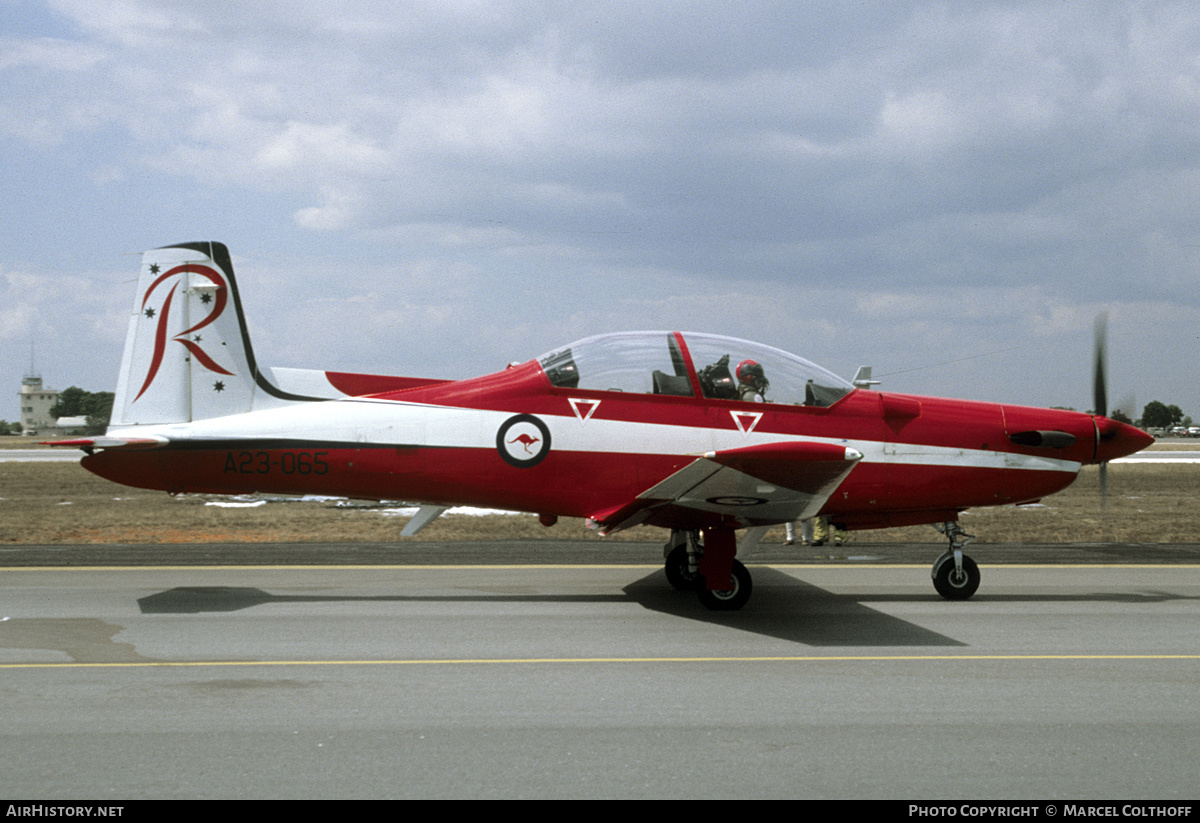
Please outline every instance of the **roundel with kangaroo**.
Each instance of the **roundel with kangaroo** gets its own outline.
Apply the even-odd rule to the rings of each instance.
[[[542,461],[550,451],[551,441],[550,431],[543,421],[531,414],[520,414],[509,418],[500,427],[497,433],[496,443],[500,456],[510,465],[520,468],[532,467]]]

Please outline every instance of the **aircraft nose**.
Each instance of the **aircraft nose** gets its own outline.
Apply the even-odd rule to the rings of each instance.
[[[1096,415],[1097,440],[1095,462],[1100,463],[1133,454],[1145,448],[1154,442],[1154,438],[1136,427]]]

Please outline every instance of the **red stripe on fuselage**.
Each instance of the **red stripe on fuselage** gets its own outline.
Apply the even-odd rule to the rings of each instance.
[[[593,453],[552,451],[543,462],[529,468],[516,468],[503,461],[495,449],[411,448],[324,449],[316,442],[309,448],[267,449],[244,448],[202,449],[162,449],[140,452],[107,450],[83,459],[84,467],[117,483],[178,493],[246,494],[251,493],[338,495],[354,498],[467,505],[579,517],[624,505],[648,488],[693,461],[693,456]],[[970,467],[866,463],[858,465],[829,501],[823,512],[841,518],[870,518],[897,511],[952,510],[1038,499],[1071,484],[1074,473]]]
[[[401,391],[443,384],[450,382],[445,380],[326,371],[325,375],[330,384],[339,391],[349,396],[360,396],[385,394],[389,396]]]

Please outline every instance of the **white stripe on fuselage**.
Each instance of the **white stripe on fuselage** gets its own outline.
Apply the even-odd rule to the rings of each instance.
[[[497,432],[517,412],[483,410],[376,399],[350,398],[326,402],[308,403],[188,423],[130,427],[109,432],[113,436],[162,436],[179,441],[228,440],[289,440],[371,445],[423,446],[439,448],[495,448]],[[848,446],[864,453],[862,462],[1078,473],[1079,462],[999,451],[751,431],[748,435],[738,430],[590,418],[583,425],[575,415],[537,415],[551,431],[551,451],[624,454],[694,455],[772,443],[809,442]]]

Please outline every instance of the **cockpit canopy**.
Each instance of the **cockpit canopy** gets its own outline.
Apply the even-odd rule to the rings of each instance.
[[[806,360],[770,346],[717,335],[657,331],[617,333],[586,338],[537,358],[552,385],[562,388],[696,397],[828,407],[854,387],[830,372]]]

